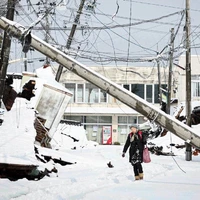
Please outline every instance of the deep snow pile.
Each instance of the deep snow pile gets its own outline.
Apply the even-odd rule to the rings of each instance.
[[[35,112],[34,108],[37,102],[40,95],[42,86],[45,82],[55,86],[60,89],[68,91],[61,85],[55,81],[50,67],[45,69],[42,68],[37,70],[37,77],[31,77],[32,80],[36,80],[36,84],[35,97],[32,98],[31,101],[21,98],[16,98],[15,102],[12,107],[11,111],[8,112],[2,109],[0,114],[0,118],[3,118],[4,121],[0,127],[1,138],[0,143],[0,162],[4,163],[29,164],[39,165],[41,168],[46,167],[47,166],[37,160],[35,156],[34,146],[45,155],[55,156],[58,159],[65,159],[65,161],[72,163],[74,163],[77,161],[68,153],[63,154],[62,151],[69,149],[74,149],[83,148],[90,145],[95,146],[98,145],[87,140],[84,128],[81,126],[77,126],[62,124],[59,125],[55,134],[52,140],[53,151],[51,150],[40,147],[36,144],[34,145],[35,141],[36,132],[33,125],[35,118]],[[20,92],[22,87],[21,80],[14,80],[13,86],[16,91]],[[59,148],[61,150],[56,152]]]
[[[17,98],[13,107],[11,111],[4,113],[4,121],[0,129],[1,136],[0,145],[0,162],[10,163],[27,164],[31,164],[40,165],[42,164],[36,160],[34,149],[34,144],[36,133],[33,124],[35,118],[34,113],[31,102],[21,98]],[[55,155],[58,159],[62,155],[62,151],[69,149],[79,148],[83,148],[89,146],[96,146],[97,144],[87,140],[84,128],[81,126],[77,126],[62,124],[60,124],[56,133],[54,138],[53,136],[52,145],[53,149],[60,149],[59,153],[45,148],[40,148],[41,151],[47,155]],[[63,157],[65,160],[73,163],[77,161],[70,155],[66,153]]]
[[[35,131],[33,126],[34,112],[32,108],[30,108],[30,104],[27,100],[23,99],[19,99],[17,98],[14,105],[12,109],[12,111],[6,112],[4,114],[4,121],[2,125],[1,127],[0,125],[0,138],[1,136],[0,145],[0,162],[7,162],[16,163],[23,164],[21,163],[27,164],[31,164],[36,163],[37,165],[37,161],[34,154],[34,145]]]
[[[58,129],[53,138],[52,142],[51,142],[53,149],[58,149],[63,151],[69,149],[77,149],[87,147],[93,145],[91,146],[95,146],[99,144],[97,143],[92,141],[88,141],[87,137],[86,136],[86,132],[83,126],[75,125],[71,125],[63,123],[60,123],[58,127]]]

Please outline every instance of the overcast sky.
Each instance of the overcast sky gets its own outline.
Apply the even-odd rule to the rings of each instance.
[[[134,66],[153,65],[153,63],[140,63],[136,62],[138,58],[153,56],[156,56],[156,52],[162,50],[165,46],[169,44],[170,38],[170,29],[173,28],[177,30],[178,25],[181,22],[181,25],[175,40],[175,48],[184,45],[184,36],[183,27],[185,23],[185,16],[182,21],[181,20],[181,13],[156,21],[128,27],[112,28],[112,26],[138,22],[138,20],[145,20],[154,19],[180,11],[185,10],[185,0],[131,0],[97,0],[97,2],[94,13],[84,9],[81,19],[79,27],[106,27],[106,29],[100,30],[94,30],[85,28],[76,32],[71,48],[75,54],[78,53],[75,58],[88,65],[102,65],[107,66],[112,65],[123,66]],[[69,34],[68,30],[62,31],[61,28],[65,26],[69,29],[71,28],[75,13],[80,2],[79,0],[66,0],[64,6],[55,8],[55,15],[49,16],[50,27],[56,27],[60,30],[50,32],[54,41],[50,41],[51,43],[55,43],[66,45],[67,39]],[[200,44],[199,35],[200,37],[200,0],[191,0],[191,33],[192,46]],[[27,16],[18,8],[20,15],[16,16],[15,20],[28,27],[32,21],[36,19],[34,12],[30,5],[27,6],[27,0],[21,0],[20,3],[29,16]],[[28,66],[31,71],[41,66],[44,62],[38,62],[39,59],[44,58],[44,56],[30,51],[28,54],[29,61],[35,61]],[[12,48],[12,52],[11,59],[15,59],[24,56],[21,51],[21,47],[15,39]],[[18,63],[9,66],[9,71],[19,71],[23,70],[23,63]],[[36,11],[43,10],[43,6],[36,6],[37,0],[33,0],[31,1],[34,6]],[[42,38],[44,38],[44,32],[33,30],[32,32]],[[199,48],[196,48],[192,50],[193,55],[198,53]],[[184,49],[178,49],[177,55]],[[166,48],[166,56],[169,49],[170,48]],[[50,3],[54,1],[47,1]],[[129,59],[128,63],[125,61]],[[115,62],[112,60],[118,60]],[[88,1],[86,1],[87,6]]]

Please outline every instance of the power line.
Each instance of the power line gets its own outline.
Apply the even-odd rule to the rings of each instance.
[[[142,20],[138,22],[133,23],[123,24],[111,25],[113,26],[105,25],[105,23],[103,27],[92,27],[92,29],[112,29],[126,27],[134,26],[146,23],[148,23],[160,20],[165,18],[169,18],[169,17],[179,14],[183,14],[181,13],[185,10],[181,10],[183,11],[180,11],[166,15],[156,18],[152,19],[144,20]],[[130,18],[129,19],[130,21]]]
[[[153,20],[159,20],[163,18],[172,16],[178,14],[182,13],[180,14],[182,14],[182,18],[183,18],[184,10],[180,12],[177,12],[167,15],[154,19],[150,20],[145,20],[138,22],[140,23],[145,21],[146,23],[148,21],[149,22]],[[138,43],[139,42],[135,40],[136,39],[131,36],[131,39],[132,37],[138,44],[135,45],[138,46],[142,48],[146,51],[151,50],[149,51],[153,51],[157,53],[157,52],[153,50],[150,48],[143,47]],[[111,27],[121,26],[122,25],[118,24],[114,26]],[[104,24],[105,27],[108,28],[111,26],[108,27],[108,26]],[[130,22],[129,25],[131,24]],[[127,32],[125,29],[124,30]],[[130,18],[129,19],[130,21]],[[180,23],[179,24],[180,26]],[[129,27],[130,29],[130,26]]]
[[[114,34],[118,36],[126,41],[127,41],[127,39],[116,32],[111,29],[110,29],[102,22],[94,15],[95,18],[106,27],[107,27],[107,29],[114,33]],[[145,50],[151,51],[152,52],[157,53],[157,52],[153,50],[142,46],[138,44],[131,41],[129,42]]]
[[[178,7],[166,5],[153,3],[139,1],[131,0],[131,1],[135,3],[148,5],[162,7],[168,8],[179,9],[184,9],[182,7]],[[193,11],[200,12],[200,10],[196,9],[191,9],[191,11]],[[122,0],[125,1],[130,1],[128,0]]]

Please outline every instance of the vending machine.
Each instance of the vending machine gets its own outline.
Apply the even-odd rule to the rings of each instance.
[[[102,131],[102,144],[107,145],[111,145],[112,143],[112,126],[103,126]]]

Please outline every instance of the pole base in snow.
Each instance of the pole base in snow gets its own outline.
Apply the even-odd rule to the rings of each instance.
[[[192,152],[186,151],[186,161],[191,161],[192,159]]]
[[[192,146],[190,144],[186,143],[185,142],[186,148],[186,158],[185,156],[186,161],[191,161],[192,159]]]

